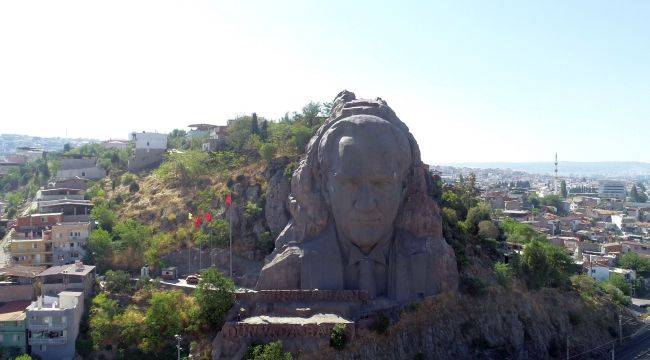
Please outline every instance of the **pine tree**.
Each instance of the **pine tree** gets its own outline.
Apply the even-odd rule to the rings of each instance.
[[[561,190],[560,188],[561,195],[564,199],[565,198],[568,196],[566,182],[567,181],[563,180],[561,182]]]
[[[633,203],[634,202],[639,202],[639,196],[637,188],[635,184],[634,184],[631,189],[630,193],[630,197]]]
[[[264,119],[260,125],[260,129],[259,134],[261,139],[265,141],[268,139],[268,121]]]
[[[259,128],[258,121],[256,113],[253,113],[252,115],[251,128],[251,133],[259,135],[260,131]]]

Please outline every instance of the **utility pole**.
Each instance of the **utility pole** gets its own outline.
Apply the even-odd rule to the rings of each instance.
[[[176,338],[177,342],[177,360],[180,360],[180,352],[181,348],[180,346],[181,336],[177,334],[173,336]]]
[[[233,280],[232,259],[232,204],[230,204],[229,209],[229,269],[230,279]]]
[[[569,351],[569,337],[567,334],[566,339],[566,359],[569,360],[570,356]]]
[[[622,344],[623,338],[622,334],[623,336],[622,330],[623,332],[622,325],[622,313],[623,312],[619,311],[619,319],[618,317],[619,323],[619,344]]]
[[[612,360],[615,360],[615,343],[612,343]]]

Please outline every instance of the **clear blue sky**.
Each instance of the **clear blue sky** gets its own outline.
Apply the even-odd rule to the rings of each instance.
[[[650,2],[563,1],[513,2],[485,1],[406,2],[332,1],[243,1],[235,2],[203,1],[20,2],[0,2],[0,133],[23,133],[47,136],[70,136],[125,138],[132,129],[166,131],[198,122],[224,123],[227,118],[254,111],[269,118],[279,118],[284,112],[297,110],[308,101],[330,101],[342,88],[354,91],[359,97],[384,97],[411,129],[420,144],[424,160],[431,163],[474,161],[550,161],[556,151],[562,160],[587,161],[625,160],[650,161],[648,142],[650,126]]]

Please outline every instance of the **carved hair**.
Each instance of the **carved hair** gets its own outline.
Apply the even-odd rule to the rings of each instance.
[[[443,237],[438,207],[429,193],[430,181],[426,167],[421,161],[419,148],[416,141],[405,124],[400,120],[386,102],[379,98],[375,100],[357,99],[353,92],[343,91],[338,94],[333,103],[331,116],[318,130],[307,146],[306,153],[301,160],[298,167],[293,174],[289,202],[290,221],[276,240],[276,246],[271,258],[285,247],[302,242],[322,232],[330,220],[330,210],[325,196],[327,192],[324,185],[319,158],[319,146],[324,135],[339,122],[353,115],[373,115],[385,120],[405,135],[409,142],[411,154],[411,163],[406,172],[405,197],[395,221],[395,227],[409,232],[417,237]]]

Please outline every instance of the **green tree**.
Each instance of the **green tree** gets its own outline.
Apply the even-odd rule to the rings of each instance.
[[[109,269],[105,274],[106,278],[105,282],[106,290],[112,293],[119,294],[128,294],[132,292],[132,287],[130,277],[128,273],[124,271],[120,270],[114,271]]]
[[[87,245],[88,249],[87,255],[90,259],[90,263],[95,264],[100,272],[106,269],[110,266],[112,261],[113,247],[111,236],[108,231],[102,228],[93,230],[90,234]]]
[[[632,252],[627,252],[622,255],[618,260],[618,266],[622,268],[635,270],[639,274],[645,276],[650,276],[650,259],[644,258],[636,253]]]
[[[277,341],[266,344],[260,344],[252,345],[248,350],[243,359],[250,360],[291,360],[292,358],[291,353],[287,352],[283,352],[283,347],[281,341]]]
[[[605,281],[610,283],[623,292],[624,295],[629,296],[631,293],[631,287],[630,285],[621,274],[615,273],[610,273],[609,279]]]
[[[274,158],[277,151],[277,146],[271,143],[265,143],[260,146],[259,150],[260,156],[261,156],[263,160],[269,162]]]
[[[645,188],[642,188],[641,192],[637,187],[637,184],[633,184],[633,185],[630,192],[630,198],[632,202],[638,202],[643,203],[647,201],[648,199],[647,195],[645,193]],[[640,184],[639,189],[642,185]]]
[[[259,125],[257,115],[256,113],[253,113],[251,119],[251,133],[254,134],[259,135],[260,131],[259,129]]]
[[[483,220],[478,223],[478,235],[483,239],[498,239],[500,236],[500,232],[498,227],[490,220]]]
[[[96,349],[102,348],[107,345],[112,345],[119,342],[119,332],[113,321],[119,310],[117,301],[110,299],[105,293],[101,293],[93,298],[90,313],[89,321],[90,337]]]
[[[507,286],[511,278],[511,273],[512,273],[510,265],[502,262],[496,262],[493,267],[494,272],[498,283],[502,286]]]
[[[113,230],[113,227],[117,221],[117,215],[109,208],[108,204],[104,203],[100,203],[93,207],[90,213],[91,218],[97,222],[100,228],[104,229],[110,232]]]
[[[182,332],[189,319],[188,311],[191,307],[183,293],[176,291],[158,291],[153,293],[149,302],[149,306],[145,314],[145,322],[146,328],[145,341],[142,345],[144,352],[160,354],[169,350],[175,335]]]
[[[69,143],[65,143],[63,147],[63,152],[65,153],[70,151],[71,149],[71,144]]]
[[[555,287],[562,286],[568,283],[569,276],[574,272],[574,267],[572,259],[565,253],[563,249],[543,241],[534,240],[526,244],[521,255],[519,266],[519,270],[529,287],[535,289],[542,287]]]
[[[301,154],[305,151],[305,147],[312,135],[311,130],[305,126],[297,125],[292,128],[292,137],[295,148],[298,153]]]
[[[197,286],[193,296],[199,308],[198,315],[205,325],[213,329],[218,329],[225,318],[226,314],[232,306],[234,302],[234,283],[215,269],[210,268],[202,272],[201,280]]]
[[[473,234],[477,234],[478,230],[478,224],[482,221],[491,219],[490,213],[491,211],[490,206],[484,203],[481,203],[476,206],[472,207],[468,210],[467,216],[465,222],[465,224],[469,232]]]
[[[562,198],[567,198],[568,195],[566,181],[562,179],[561,184],[560,194]]]
[[[268,132],[268,122],[267,120],[263,120],[260,125],[259,135],[262,140],[264,141],[268,140],[269,133]]]

